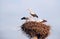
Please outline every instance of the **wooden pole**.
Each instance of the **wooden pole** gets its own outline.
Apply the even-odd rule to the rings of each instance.
[[[38,39],[37,36],[35,36],[30,39]]]

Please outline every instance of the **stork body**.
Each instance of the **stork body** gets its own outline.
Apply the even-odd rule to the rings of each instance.
[[[31,21],[36,21],[30,17],[22,17],[21,20],[26,20],[26,22]]]
[[[44,20],[40,19],[35,22],[42,22]]]
[[[24,17],[22,17],[21,20],[28,20],[30,18]]]
[[[43,23],[47,22],[47,20],[41,19],[36,21],[39,22]]]
[[[47,22],[47,20],[43,20],[42,22]]]
[[[31,10],[33,9],[28,9],[30,13],[31,16],[39,18],[38,17],[38,15],[36,13]]]

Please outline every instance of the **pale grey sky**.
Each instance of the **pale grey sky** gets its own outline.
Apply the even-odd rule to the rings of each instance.
[[[24,22],[19,19],[24,16],[28,16],[30,14],[28,14],[26,9],[31,8],[36,12],[37,15],[38,13],[39,18],[43,19],[47,19],[48,20],[48,24],[51,25],[51,33],[49,37],[47,38],[50,39],[60,39],[60,23],[59,25],[60,21],[60,17],[59,19],[60,15],[60,0],[0,0],[0,35],[1,33],[0,38],[3,39],[28,39],[28,37],[24,35],[21,31],[22,30],[18,31],[17,26],[19,26]]]

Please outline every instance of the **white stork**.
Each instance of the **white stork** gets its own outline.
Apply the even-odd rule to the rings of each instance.
[[[21,20],[26,20],[26,22],[31,21],[36,21],[30,17],[31,18],[27,17],[22,17]]]
[[[27,9],[29,10],[31,16],[36,17],[38,18],[37,14],[34,12],[33,12],[31,8]]]
[[[36,21],[39,22],[44,23],[48,21],[44,19],[41,19]]]

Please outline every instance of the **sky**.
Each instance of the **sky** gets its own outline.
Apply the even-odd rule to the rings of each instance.
[[[23,21],[20,19],[24,16],[29,16],[29,13],[27,11],[28,8],[32,8],[36,13],[39,17],[38,19],[47,19],[48,23],[47,21],[48,25],[52,26],[51,27],[51,31],[50,29],[51,32],[49,36],[48,35],[48,39],[60,39],[60,23],[59,25],[60,21],[60,17],[59,19],[60,15],[60,0],[0,0],[0,39],[29,39],[21,30],[21,28],[19,32],[18,29],[19,31],[19,26],[21,26],[24,21]]]

